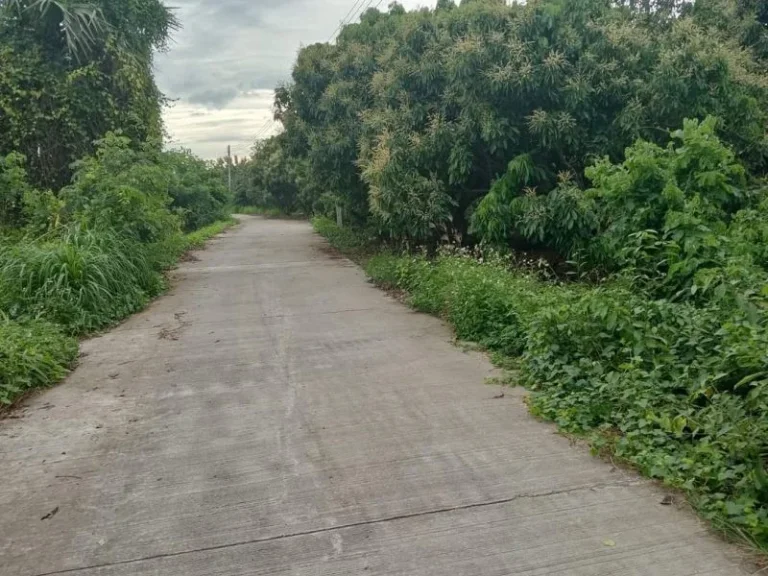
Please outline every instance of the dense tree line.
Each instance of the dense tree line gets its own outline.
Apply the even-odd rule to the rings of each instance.
[[[765,170],[768,151],[765,138],[768,97],[763,56],[766,39],[761,3],[706,0],[694,2],[631,2],[540,0],[517,6],[491,0],[464,1],[459,5],[441,0],[435,9],[407,12],[394,3],[386,14],[369,9],[359,23],[344,27],[336,43],[307,46],[299,54],[290,84],[277,90],[275,109],[285,131],[260,147],[253,165],[252,191],[280,204],[318,211],[340,202],[354,221],[373,223],[385,236],[426,242],[443,236],[464,237],[473,229],[475,240],[519,236],[508,212],[508,203],[527,188],[542,196],[555,189],[564,175],[582,188],[589,184],[583,170],[597,157],[621,160],[624,149],[639,138],[660,144],[687,118],[718,117],[718,134],[754,174]],[[273,177],[282,183],[270,188]],[[284,185],[286,177],[297,185]]]
[[[167,48],[170,35],[179,25],[172,11],[160,0],[93,0],[84,3],[65,0],[0,0],[0,224],[5,230],[30,228],[40,232],[43,222],[63,223],[81,221],[90,225],[119,222],[140,228],[153,219],[147,214],[155,210],[165,211],[174,218],[163,227],[188,231],[216,220],[229,200],[217,172],[187,152],[162,152],[163,130],[161,112],[166,100],[155,84],[152,67],[153,53]],[[135,180],[126,174],[144,171],[144,179]],[[132,217],[118,212],[132,207],[138,210]],[[104,209],[97,214],[99,202]]]

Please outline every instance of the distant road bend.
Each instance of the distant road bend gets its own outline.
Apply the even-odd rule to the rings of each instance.
[[[243,576],[248,575],[561,576],[736,576],[751,572],[735,550],[715,537],[685,509],[660,504],[665,494],[651,484],[592,457],[529,416],[517,394],[494,400],[496,390],[482,384],[493,369],[480,354],[463,352],[451,344],[451,333],[440,321],[411,311],[367,283],[357,266],[331,255],[307,223],[250,218],[178,269],[174,290],[114,330],[84,344],[81,365],[65,383],[32,399],[18,417],[0,423],[0,574],[10,576],[72,575],[83,576]]]

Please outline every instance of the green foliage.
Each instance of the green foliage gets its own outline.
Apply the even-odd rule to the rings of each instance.
[[[230,199],[226,188],[213,168],[187,151],[158,152],[154,146],[146,145],[137,150],[127,138],[109,132],[97,145],[96,155],[78,161],[72,184],[61,191],[60,196],[65,203],[67,216],[91,228],[109,228],[143,243],[159,242],[179,233],[180,228],[188,232],[226,217]]]
[[[135,143],[162,138],[161,107],[163,100],[152,77],[152,55],[154,50],[165,49],[170,32],[178,25],[170,9],[160,0],[92,0],[85,2],[58,0],[10,0],[0,4],[0,148],[0,157],[16,151],[27,157],[30,183],[37,188],[57,190],[70,181],[70,164],[94,152],[93,142],[102,138],[109,131],[120,130]]]
[[[143,243],[158,242],[180,231],[179,219],[170,213],[171,197],[168,192],[173,175],[164,165],[160,154],[150,146],[139,152],[132,148],[128,138],[109,133],[97,146],[96,155],[78,161],[72,185],[62,190],[61,194],[70,217],[93,229],[110,229]]]
[[[462,257],[446,256],[430,262],[423,257],[374,255],[365,268],[370,276],[383,286],[407,291],[410,303],[419,310],[441,314],[453,324],[458,338],[479,342],[491,350],[522,357],[521,378],[533,390],[529,404],[533,413],[555,421],[563,430],[588,435],[596,449],[609,449],[647,474],[687,492],[705,516],[724,528],[740,530],[761,545],[768,545],[768,476],[765,457],[768,453],[768,334],[765,321],[757,325],[743,315],[726,315],[720,309],[649,300],[615,284],[598,287],[548,284],[495,263],[482,263]]]
[[[703,303],[712,301],[749,308],[766,308],[768,294],[761,292],[766,280],[763,249],[759,242],[768,222],[760,217],[766,194],[761,188],[750,190],[747,186],[744,168],[714,134],[715,119],[709,118],[703,122],[686,121],[683,129],[673,132],[674,141],[664,148],[640,140],[627,150],[624,162],[615,166],[605,158],[586,170],[595,187],[587,192],[594,201],[600,225],[589,254],[595,265],[618,271],[636,287],[655,296]]]
[[[0,319],[0,396],[0,405],[9,405],[26,391],[34,388],[51,385],[66,375],[68,367],[72,365],[77,355],[78,349],[77,341],[73,338],[64,335],[58,327],[42,321],[32,321],[21,323]]]
[[[495,184],[488,196],[481,202],[473,216],[473,231],[481,235],[487,243],[494,245],[509,245],[515,247],[540,247],[549,248],[562,255],[570,256],[584,249],[595,235],[598,225],[594,200],[586,195],[567,176],[548,194],[538,195],[535,188],[527,187],[522,195],[513,196],[506,201],[500,200],[507,194],[498,189],[509,185],[513,161],[507,174]]]
[[[338,227],[336,223],[328,218],[321,216],[312,219],[312,224],[315,231],[325,237],[334,248],[346,254],[354,259],[364,258],[373,246],[374,238],[364,232],[347,227]]]
[[[102,12],[97,6],[82,4],[71,4],[57,0],[7,0],[7,9],[16,15],[16,18],[23,18],[26,11],[33,11],[37,12],[35,19],[40,26],[48,29],[58,27],[68,50],[70,54],[76,58],[80,58],[89,54],[96,43],[107,36],[109,25]],[[56,35],[49,32],[50,36],[57,40]]]
[[[188,151],[170,151],[161,155],[160,163],[170,174],[168,190],[171,200],[171,210],[181,217],[183,230],[187,232],[196,230],[228,217],[228,206],[231,200],[227,189],[217,172],[211,166]]]
[[[279,136],[256,144],[251,160],[233,166],[233,179],[235,190],[235,203],[240,206],[256,206],[266,209],[275,209],[287,215],[299,211],[309,212],[313,206],[306,206],[300,194],[301,168],[294,159],[287,154],[283,148],[281,137]]]
[[[15,227],[21,224],[23,220],[24,204],[24,195],[29,188],[27,181],[26,171],[24,167],[24,158],[20,153],[13,152],[4,157],[0,157],[0,227]]]
[[[533,412],[555,421],[566,430],[590,434],[596,447],[609,447],[615,454],[637,465],[642,472],[686,491],[704,515],[723,527],[739,529],[764,547],[768,540],[768,486],[765,466],[768,432],[768,374],[764,371],[768,358],[768,334],[764,324],[756,325],[741,316],[725,317],[716,309],[699,309],[690,305],[646,300],[622,289],[592,289],[574,302],[541,310],[531,322],[523,364],[524,379],[535,391],[530,404]]]
[[[28,239],[0,247],[0,308],[13,319],[36,318],[43,317],[64,327],[69,332],[75,334],[96,330],[138,310],[163,287],[162,278],[149,259],[147,251],[134,240],[106,230],[95,231],[75,227],[65,228],[53,235],[39,239]]]
[[[301,198],[302,205],[329,216],[337,204],[356,225],[372,224],[383,237],[428,245],[446,239],[464,241],[471,227],[476,240],[533,248],[550,248],[567,257],[581,251],[598,229],[590,199],[583,196],[584,170],[598,156],[617,162],[625,149],[640,137],[651,145],[664,145],[667,133],[687,118],[719,117],[720,137],[748,171],[759,172],[768,167],[764,125],[768,119],[768,85],[757,49],[768,35],[759,30],[761,12],[755,3],[726,0],[700,0],[696,2],[625,2],[545,0],[508,5],[490,0],[482,0],[410,12],[395,5],[388,13],[366,10],[358,24],[344,26],[335,45],[315,44],[299,51],[291,84],[278,89],[274,108],[286,130],[263,147],[271,152],[254,160],[261,170],[278,170],[266,188],[276,197]]]
[[[223,232],[238,223],[234,218],[229,217],[215,222],[186,235],[184,244],[186,249],[198,249],[202,248],[207,240]]]

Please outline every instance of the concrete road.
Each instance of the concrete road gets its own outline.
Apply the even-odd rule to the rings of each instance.
[[[80,576],[401,575],[437,576],[558,575],[734,576],[752,571],[733,549],[711,535],[687,510],[660,504],[665,494],[650,484],[594,458],[528,415],[517,393],[495,400],[498,389],[483,384],[492,367],[482,356],[453,347],[449,330],[436,319],[415,313],[366,283],[363,273],[350,262],[333,256],[306,223],[248,219],[179,268],[173,291],[108,334],[84,343],[80,366],[65,383],[32,399],[16,419],[0,422],[0,575],[17,576],[72,574]]]

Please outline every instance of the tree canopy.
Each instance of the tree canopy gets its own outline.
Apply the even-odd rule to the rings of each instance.
[[[164,100],[157,88],[152,73],[152,54],[165,48],[170,34],[178,25],[172,11],[159,0],[91,0],[87,3],[64,0],[4,0],[0,5],[0,157],[14,151],[26,157],[30,181],[34,186],[56,190],[70,182],[72,162],[94,151],[94,143],[109,131],[119,130],[136,143],[153,138],[159,147],[162,140],[161,106]]]
[[[497,0],[464,1],[459,5],[443,0],[432,10],[405,11],[395,3],[384,13],[370,8],[357,23],[343,27],[335,44],[314,44],[300,50],[290,83],[277,90],[275,110],[285,132],[258,150],[253,163],[262,164],[261,151],[282,149],[282,161],[301,177],[299,197],[306,212],[340,204],[354,221],[375,225],[384,236],[420,242],[446,237],[507,242],[522,237],[509,210],[513,200],[526,194],[547,195],[566,179],[578,189],[589,185],[584,169],[599,157],[621,161],[625,148],[638,139],[661,144],[688,118],[717,117],[717,133],[752,174],[762,174],[768,165],[768,79],[765,75],[764,45],[766,36],[762,4],[746,0],[649,1],[541,0],[509,5]]]

